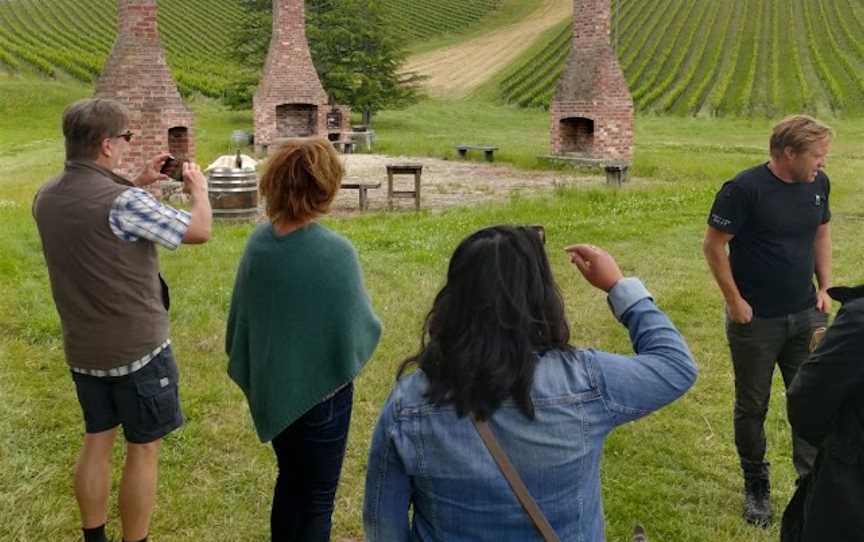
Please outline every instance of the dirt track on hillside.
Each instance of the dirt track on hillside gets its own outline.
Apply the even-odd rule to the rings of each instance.
[[[523,20],[453,46],[435,50],[409,58],[405,69],[427,75],[429,79],[424,86],[430,95],[444,97],[464,97],[496,73],[514,61],[543,32],[572,14],[572,0],[544,0],[540,7]]]

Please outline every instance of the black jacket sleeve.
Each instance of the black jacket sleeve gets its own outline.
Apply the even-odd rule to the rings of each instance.
[[[818,446],[831,431],[844,404],[864,389],[864,298],[859,298],[844,305],[818,348],[800,368],[787,393],[788,413],[793,430],[810,443]]]

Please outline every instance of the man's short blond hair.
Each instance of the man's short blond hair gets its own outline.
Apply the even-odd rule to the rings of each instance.
[[[773,158],[780,158],[786,148],[791,148],[797,155],[808,150],[818,143],[824,141],[830,141],[833,136],[833,132],[831,128],[812,117],[800,114],[787,117],[780,122],[774,127],[770,140],[770,153]]]
[[[276,149],[267,162],[259,186],[259,192],[266,201],[266,214],[273,223],[283,220],[303,222],[327,213],[334,198],[340,187],[344,172],[343,166],[331,143],[323,138],[295,138],[287,141]]]

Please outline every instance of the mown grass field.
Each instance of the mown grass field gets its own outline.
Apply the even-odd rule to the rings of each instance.
[[[732,0],[720,2],[711,0],[659,0],[650,2],[612,1],[614,42],[626,78],[638,110],[681,115],[768,117],[806,109],[824,114],[860,114],[864,109],[864,6],[863,0]],[[543,37],[497,81],[498,93],[502,100],[525,107],[548,107],[571,46],[572,27],[566,22]]]
[[[443,277],[449,255],[464,235],[493,223],[544,223],[549,253],[567,303],[574,344],[628,353],[627,335],[609,313],[602,295],[586,286],[568,264],[561,248],[573,242],[591,242],[610,249],[627,273],[640,276],[686,336],[701,368],[696,387],[672,407],[613,433],[605,449],[603,485],[609,541],[625,541],[635,522],[644,523],[655,541],[774,541],[779,529],[755,530],[739,520],[740,482],[731,429],[731,372],[722,329],[721,298],[702,259],[700,246],[706,212],[718,185],[737,171],[763,159],[770,121],[684,119],[648,116],[637,121],[636,182],[622,190],[573,189],[521,194],[504,203],[436,212],[387,212],[326,219],[325,224],[351,239],[359,250],[369,291],[385,330],[377,352],[359,379],[348,452],[336,506],[334,539],[362,538],[361,511],[365,465],[371,431],[400,361],[418,347],[420,323]],[[78,84],[0,78],[0,287],[5,294],[0,298],[0,541],[75,540],[78,523],[70,476],[83,431],[75,393],[64,362],[57,319],[29,206],[36,188],[63,166],[58,117],[66,103],[91,92]],[[262,542],[268,538],[269,503],[276,466],[270,449],[256,440],[242,395],[225,375],[224,325],[235,269],[251,224],[217,224],[210,244],[162,253],[163,272],[173,289],[172,334],[181,370],[182,395],[188,424],[165,442],[152,540],[171,542],[206,540]],[[383,113],[378,120],[381,149],[389,153],[448,156],[454,143],[468,137],[501,142],[501,160],[522,167],[538,167],[533,158],[547,150],[548,117],[542,112],[470,102],[426,102],[402,112]],[[863,123],[852,120],[835,120],[838,137],[827,169],[833,181],[835,276],[838,283],[864,283],[860,266],[864,192]],[[193,100],[200,163],[226,151],[229,132],[251,125],[250,112],[229,112],[207,99]],[[767,424],[776,509],[781,511],[793,488],[789,435],[778,377]],[[116,509],[109,529],[117,533]],[[117,448],[115,470],[123,457]]]

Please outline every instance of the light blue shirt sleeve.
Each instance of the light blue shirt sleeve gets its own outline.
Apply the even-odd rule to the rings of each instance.
[[[191,220],[190,213],[162,204],[147,191],[137,187],[130,188],[119,195],[113,203],[109,215],[109,225],[113,233],[119,238],[126,241],[133,242],[143,239],[156,243],[170,250],[176,249],[181,243]]]
[[[636,278],[626,278],[621,280],[609,293],[608,302],[614,314],[628,329],[635,355],[628,356],[599,351],[589,351],[586,357],[589,370],[596,381],[607,408],[613,415],[613,425],[619,425],[644,416],[670,403],[684,394],[695,382],[698,371],[694,360],[683,338],[667,316],[657,307],[644,285]]]
[[[410,538],[409,510],[411,498],[411,482],[393,441],[396,422],[393,395],[391,394],[379,418],[373,437],[369,456],[365,489],[363,518],[366,542],[407,542]]]

